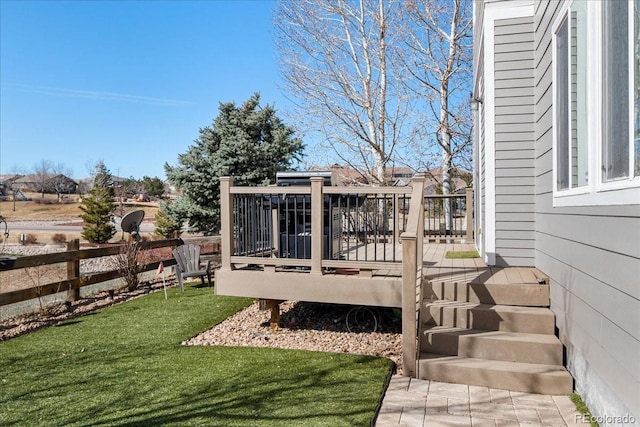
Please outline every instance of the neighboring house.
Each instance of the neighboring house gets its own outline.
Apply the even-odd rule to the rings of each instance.
[[[438,167],[427,171],[425,174],[426,178],[425,185],[425,195],[442,194],[442,168]],[[471,175],[471,173],[454,167],[451,172],[451,194],[464,194],[468,186],[466,181],[461,177],[465,175]]]
[[[535,266],[551,279],[551,308],[555,314],[558,334],[566,349],[566,364],[575,379],[575,387],[592,411],[609,425],[640,420],[640,199],[640,1],[474,1],[474,85],[472,104],[475,108],[475,134],[476,245],[489,265]]]
[[[374,179],[368,179],[366,175],[351,167],[337,164],[329,166],[312,166],[310,170],[315,171],[328,170],[334,172],[340,185],[351,186],[369,186]],[[410,185],[412,178],[418,173],[409,167],[388,167],[387,172],[389,185],[398,186],[405,186]],[[426,177],[425,186],[425,195],[432,195],[441,193],[441,168],[434,168],[424,173]],[[471,173],[455,168],[452,172],[452,193],[459,193],[464,194],[467,184],[461,176]]]
[[[33,174],[23,176],[13,181],[12,185],[16,190],[25,191],[40,192],[58,194],[63,194],[76,193],[78,188],[78,183],[72,179],[62,174],[49,174],[42,176]]]

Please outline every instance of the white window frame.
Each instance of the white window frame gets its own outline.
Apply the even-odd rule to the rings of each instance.
[[[586,77],[587,81],[587,125],[588,155],[588,182],[585,186],[559,190],[557,182],[558,143],[555,125],[552,133],[553,137],[552,176],[553,174],[553,206],[632,205],[640,205],[640,176],[634,176],[634,120],[634,81],[636,61],[634,59],[634,0],[628,2],[630,10],[629,17],[629,47],[628,51],[630,68],[628,77],[629,99],[629,177],[607,182],[603,181],[601,170],[603,141],[603,103],[602,84],[603,74],[602,69],[603,57],[602,34],[603,36],[602,20],[603,14],[600,2],[588,2],[587,11],[587,63]],[[558,81],[555,63],[558,53],[556,49],[556,34],[565,20],[568,24],[568,39],[571,39],[570,18],[569,13],[573,1],[566,1],[552,25],[552,73],[554,82]],[[553,124],[557,123],[559,112],[556,107],[557,85],[553,87]],[[570,122],[570,111],[568,117]]]

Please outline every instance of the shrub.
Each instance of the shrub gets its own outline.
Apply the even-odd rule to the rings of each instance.
[[[53,243],[60,244],[66,243],[67,242],[67,238],[65,234],[61,233],[55,233],[52,237],[51,239]]]
[[[30,233],[26,235],[25,245],[26,244],[36,244],[37,242],[37,236],[34,234]]]
[[[119,273],[121,279],[128,291],[134,291],[140,284],[141,275],[144,271],[144,255],[140,250],[140,246],[135,243],[127,243],[121,246],[120,253],[113,258],[114,267]]]

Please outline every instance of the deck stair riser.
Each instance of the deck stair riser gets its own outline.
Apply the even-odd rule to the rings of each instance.
[[[549,286],[545,284],[530,283],[526,284],[503,284],[481,283],[428,282],[424,284],[423,293],[424,298],[430,300],[444,300],[477,303],[496,305],[504,305],[548,307],[550,302],[549,297]]]
[[[561,366],[509,362],[452,356],[422,354],[418,363],[418,370],[420,378],[444,382],[481,386],[523,392],[556,395],[570,394],[573,389],[573,380],[571,375]]]
[[[555,322],[553,313],[548,309],[537,307],[528,307],[466,303],[443,301],[423,302],[422,320],[425,326],[444,326],[493,331],[522,332],[536,334],[554,334]]]
[[[563,361],[562,344],[554,335],[495,331],[487,331],[445,327],[434,327],[424,331],[421,341],[421,351],[427,353],[493,360],[554,365],[561,366]]]
[[[419,316],[419,356],[416,366],[417,377],[422,379],[495,388],[516,391],[554,395],[571,393],[573,389],[573,379],[563,365],[563,345],[555,335],[555,316],[549,308],[550,303],[548,278],[535,269],[521,268],[489,268],[476,277],[468,277],[463,269],[445,277],[435,270],[427,271],[421,290],[422,297]]]

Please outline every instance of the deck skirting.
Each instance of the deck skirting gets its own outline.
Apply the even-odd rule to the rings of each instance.
[[[216,270],[216,294],[221,295],[250,297],[264,299],[286,300],[391,307],[402,308],[402,277],[365,277],[353,275],[327,274],[321,275],[311,274],[307,272],[268,272],[260,270]]]

